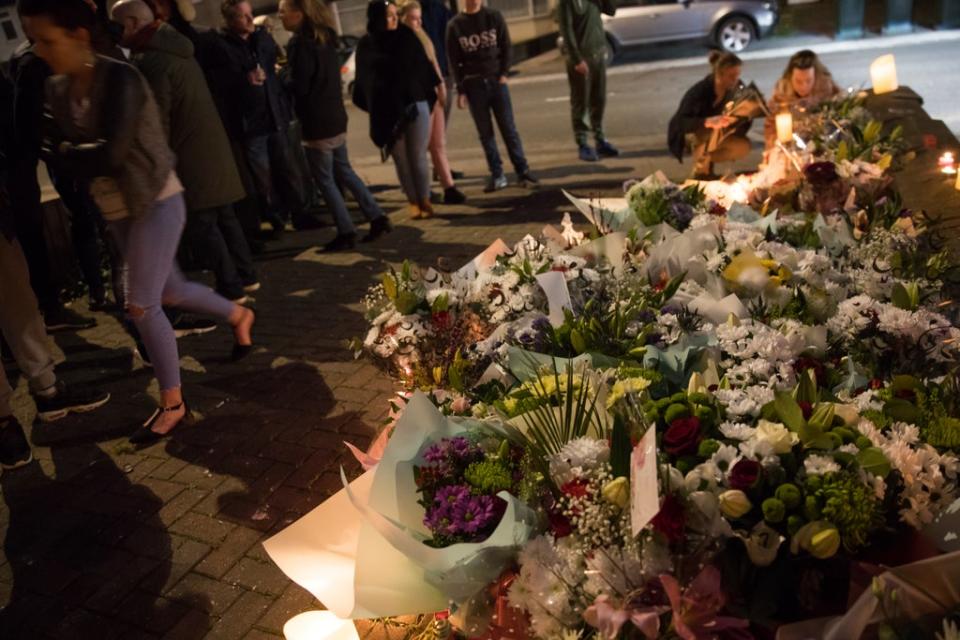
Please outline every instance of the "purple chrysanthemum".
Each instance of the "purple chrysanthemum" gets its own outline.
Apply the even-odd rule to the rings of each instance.
[[[470,496],[468,499],[455,503],[452,510],[452,527],[462,534],[471,535],[484,531],[494,523],[500,516],[496,499],[491,496]]]

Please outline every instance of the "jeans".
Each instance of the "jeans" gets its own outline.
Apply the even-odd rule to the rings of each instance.
[[[340,190],[337,185],[338,182],[352,193],[365,217],[370,221],[385,215],[365,184],[352,168],[348,157],[346,143],[331,151],[306,147],[305,152],[315,180],[333,216],[339,235],[351,235],[357,233]]]
[[[0,234],[0,324],[0,330],[10,347],[20,370],[28,380],[31,391],[36,392],[48,389],[56,383],[53,358],[48,348],[45,326],[39,313],[37,300],[31,287],[26,259],[18,242]],[[13,392],[2,366],[0,366],[0,419],[12,414],[10,402]]]
[[[124,258],[126,312],[140,334],[154,368],[161,391],[180,387],[179,357],[173,328],[160,305],[166,305],[227,319],[231,316],[235,305],[206,287],[186,280],[176,265],[175,256],[185,222],[185,206],[181,193],[154,203],[147,212],[135,218],[128,218],[109,224]]]
[[[605,140],[603,121],[606,99],[606,67],[603,52],[598,52],[584,59],[588,68],[587,76],[577,72],[568,57],[566,64],[567,75],[570,87],[570,98],[572,125],[576,143],[584,146],[591,132],[597,142]]]
[[[187,217],[186,234],[194,248],[203,258],[206,267],[213,271],[216,282],[216,290],[225,297],[232,300],[242,297],[244,285],[254,283],[257,278],[249,248],[241,226],[234,212],[232,204],[190,212]]]
[[[521,140],[515,125],[509,90],[507,85],[500,83],[498,77],[467,79],[464,84],[470,111],[475,123],[486,158],[491,175],[497,177],[503,175],[503,165],[497,147],[491,115],[491,111],[495,119],[517,175],[528,173],[529,169],[523,150]]]
[[[417,116],[408,125],[392,147],[391,153],[400,183],[409,203],[429,202],[431,177],[427,161],[427,149],[429,144],[431,127],[429,106],[425,100],[416,103]]]
[[[280,131],[272,133],[248,138],[245,143],[245,149],[249,166],[264,209],[271,218],[287,219],[291,214],[297,218],[304,213],[305,206],[305,195],[303,191],[303,180],[286,131]]]

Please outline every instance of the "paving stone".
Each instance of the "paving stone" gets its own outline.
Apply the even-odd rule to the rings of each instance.
[[[199,513],[188,512],[170,526],[172,532],[212,545],[220,545],[235,525]]]
[[[191,508],[202,500],[208,495],[208,491],[197,489],[185,489],[169,502],[162,507],[158,513],[158,518],[164,526],[169,527],[180,519],[189,512]]]
[[[246,552],[260,540],[261,536],[260,532],[238,526],[232,530],[218,548],[209,554],[197,565],[195,570],[199,573],[219,580],[243,557]]]
[[[282,640],[283,636],[268,633],[257,629],[251,629],[243,638],[243,640]]]
[[[155,594],[137,590],[124,600],[118,609],[117,616],[131,625],[157,636],[163,635],[175,626],[190,611],[190,607],[183,603],[175,600],[159,597]]]
[[[243,589],[229,584],[214,580],[191,571],[183,577],[165,596],[170,599],[175,600],[192,608],[207,612],[219,617],[242,595]]]
[[[206,640],[231,640],[242,637],[270,606],[272,599],[265,595],[253,592],[245,592],[213,627],[206,636]]]
[[[245,556],[237,562],[224,577],[225,581],[231,584],[236,584],[254,592],[265,594],[280,595],[289,583],[289,580],[273,562],[261,562]]]
[[[196,609],[190,609],[168,633],[163,636],[163,640],[198,640],[204,637],[208,631],[215,623],[215,619],[211,618],[206,612]]]
[[[282,633],[282,629],[287,620],[302,612],[321,608],[311,594],[297,584],[288,584],[281,596],[275,600],[269,609],[257,622],[257,626],[271,632]]]

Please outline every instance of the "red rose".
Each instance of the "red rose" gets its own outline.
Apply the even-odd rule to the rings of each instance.
[[[673,495],[667,495],[663,500],[659,511],[655,517],[651,520],[651,524],[655,530],[664,535],[671,544],[682,541],[684,536],[685,518],[685,514],[684,507],[681,501]]]
[[[759,480],[762,469],[760,464],[753,460],[745,459],[741,459],[731,469],[728,476],[728,483],[732,489],[746,490],[750,489],[756,485]]]
[[[697,452],[701,436],[700,420],[696,417],[676,418],[670,425],[663,437],[664,448],[669,454],[677,456],[692,454]]]
[[[573,527],[568,518],[560,513],[550,511],[548,515],[549,524],[552,532],[555,538],[558,539],[571,535],[573,531]]]
[[[585,497],[587,494],[587,487],[588,485],[586,481],[582,479],[575,479],[577,480],[572,480],[566,483],[561,486],[561,491],[565,494],[572,497],[579,498]]]
[[[442,330],[447,329],[450,325],[451,319],[451,315],[449,311],[440,311],[432,313],[432,322],[438,329]]]

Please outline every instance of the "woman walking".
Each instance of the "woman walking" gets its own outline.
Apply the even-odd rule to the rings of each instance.
[[[356,56],[356,78],[353,99],[357,107],[370,113],[370,137],[380,149],[383,158],[392,157],[413,218],[430,218],[434,213],[430,200],[430,176],[426,157],[430,134],[430,113],[436,100],[436,86],[443,82],[429,60],[419,39],[408,27],[399,24],[397,7],[391,2],[372,0],[367,6],[367,33],[358,44]]]
[[[184,191],[174,170],[174,157],[168,146],[157,107],[145,79],[132,65],[95,54],[90,42],[95,19],[85,0],[20,0],[19,11],[34,41],[36,54],[46,61],[55,75],[48,81],[47,100],[53,121],[44,143],[44,159],[59,171],[91,182],[91,193],[116,240],[124,260],[126,312],[142,336],[159,383],[161,400],[159,408],[130,439],[133,444],[147,444],[167,436],[188,414],[181,390],[178,352],[174,332],[160,305],[168,305],[224,318],[233,326],[235,341],[233,355],[236,360],[250,352],[254,312],[229,301],[203,286],[186,281],[175,264],[175,256],[185,221]]]
[[[466,196],[456,188],[446,152],[446,138],[445,107],[449,98],[445,82],[441,81],[436,87],[437,101],[431,112],[430,135],[428,147],[435,173],[444,189],[443,204],[461,204],[466,201]],[[442,74],[433,42],[422,28],[422,9],[418,0],[406,0],[400,4],[399,14],[401,21],[413,31],[421,41],[428,58],[433,65],[438,76],[442,78]]]
[[[343,102],[339,63],[336,48],[336,34],[332,27],[332,19],[326,6],[318,0],[281,0],[278,13],[285,29],[293,34],[287,47],[288,65],[281,78],[295,99],[295,109],[303,129],[304,146],[310,167],[336,223],[338,235],[323,249],[331,251],[353,248],[357,233],[337,183],[343,184],[355,197],[364,215],[370,222],[370,229],[361,241],[369,242],[392,230],[392,226],[366,186],[350,165],[346,146],[347,116]]]

